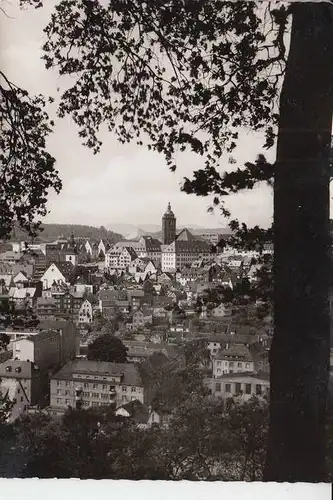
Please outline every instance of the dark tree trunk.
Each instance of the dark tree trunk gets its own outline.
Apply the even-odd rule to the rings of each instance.
[[[275,329],[270,356],[271,374],[270,407],[270,426],[265,481],[305,481],[316,482],[325,480],[325,416],[329,361],[330,326],[328,309],[329,269],[329,179],[328,164],[331,133],[333,72],[333,26],[332,7],[323,3],[300,4],[293,5],[293,19],[290,48],[284,83],[280,100],[280,115],[276,171],[274,187],[274,236],[275,240],[274,287],[274,313]]]

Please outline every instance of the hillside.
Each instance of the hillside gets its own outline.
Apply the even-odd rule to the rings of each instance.
[[[118,231],[123,235],[125,239],[131,240],[135,240],[139,239],[143,235],[150,235],[158,239],[161,239],[162,233],[161,226],[150,224],[143,224],[139,226],[132,224],[112,224],[108,227],[114,231]],[[195,235],[210,233],[210,232],[215,233],[222,234],[227,236],[230,232],[229,228],[204,228],[199,226],[193,225],[183,226],[185,225],[178,225],[177,228],[177,232],[181,231],[182,229],[186,228]]]
[[[68,238],[73,233],[75,238],[85,238],[95,240],[106,239],[113,243],[119,241],[124,238],[122,235],[106,229],[102,226],[99,228],[87,225],[65,224],[43,224],[42,227],[43,230],[35,240],[36,241],[52,241],[61,237]],[[11,237],[11,240],[21,241],[24,240],[29,240],[26,233],[16,228]]]
[[[191,227],[187,227],[187,228],[194,236],[198,236],[198,238],[200,234],[204,234],[215,233],[225,236],[225,237],[230,236],[230,230],[226,229],[220,229],[222,228],[216,229],[198,229]],[[159,232],[151,233],[146,233],[160,240],[161,240],[162,236],[162,231],[157,231]],[[185,227],[179,226],[181,227],[177,227],[177,234]]]

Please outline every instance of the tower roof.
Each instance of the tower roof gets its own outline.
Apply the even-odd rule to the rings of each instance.
[[[167,209],[163,217],[175,217],[173,211],[171,209],[171,205],[169,201],[168,204]]]

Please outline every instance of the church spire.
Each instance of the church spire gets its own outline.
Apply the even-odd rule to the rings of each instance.
[[[175,241],[176,233],[176,219],[174,214],[172,211],[170,202],[168,202],[167,209],[162,218],[162,242],[163,244],[168,245],[174,241]]]

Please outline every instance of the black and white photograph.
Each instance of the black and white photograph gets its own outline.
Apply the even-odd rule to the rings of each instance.
[[[111,0],[0,0],[0,500],[39,500],[35,484],[48,484],[44,498],[70,497],[68,485],[82,489],[81,500],[95,497],[93,483],[120,497],[155,498],[178,498],[260,498],[242,493],[260,487],[270,499],[308,498],[302,489],[291,498],[291,489],[307,482],[311,498],[329,499],[333,474],[333,191],[329,188],[333,173],[333,1]],[[23,493],[7,496],[1,485],[19,484]],[[233,497],[223,487],[240,487]],[[58,483],[67,487],[55,496]],[[135,490],[145,484],[151,493]],[[126,483],[132,490],[119,490]]]

